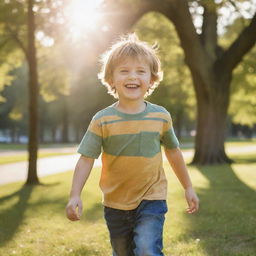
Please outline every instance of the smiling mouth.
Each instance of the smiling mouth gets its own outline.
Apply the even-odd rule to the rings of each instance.
[[[139,85],[133,84],[129,84],[125,85],[126,88],[131,89],[135,89],[141,87]]]

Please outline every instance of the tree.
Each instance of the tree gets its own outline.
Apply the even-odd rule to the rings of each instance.
[[[170,111],[172,118],[174,121],[176,135],[180,140],[181,136],[181,131],[185,129],[188,130],[192,122],[195,118],[195,98],[192,86],[191,78],[187,67],[184,62],[184,55],[182,50],[179,45],[179,40],[175,31],[174,27],[164,15],[154,12],[152,12],[145,15],[137,22],[133,28],[138,35],[140,39],[149,42],[152,46],[156,41],[159,45],[158,53],[160,57],[163,71],[164,73],[163,80],[159,86],[149,98],[150,101],[163,106]]]
[[[35,36],[38,27],[45,30],[50,34],[57,34],[58,28],[57,24],[56,24],[54,33],[49,22],[47,27],[45,20],[49,21],[50,15],[52,20],[56,21],[56,16],[57,15],[56,9],[60,7],[60,1],[38,1],[30,0],[22,1],[10,0],[8,1],[0,2],[1,11],[0,28],[0,33],[4,35],[2,42],[0,41],[1,50],[11,54],[19,48],[23,53],[28,65],[28,86],[29,102],[28,106],[29,110],[29,138],[28,149],[29,157],[28,174],[26,184],[39,184],[39,180],[37,174],[37,157],[39,133],[39,113],[38,109],[39,89],[37,62],[37,50]],[[4,83],[6,84],[6,78],[12,79],[8,77],[8,72],[12,69],[10,68],[4,70],[2,66],[1,69],[5,71]],[[35,15],[37,15],[37,23],[35,20]],[[48,9],[47,5],[51,6]],[[11,47],[8,46],[10,42]]]
[[[37,162],[38,140],[38,103],[39,89],[37,67],[36,49],[35,40],[35,35],[36,27],[35,23],[34,2],[33,0],[27,0],[26,2],[14,1],[8,1],[1,4],[2,9],[2,13],[4,13],[4,17],[1,21],[1,25],[3,26],[5,32],[6,40],[9,41],[15,42],[16,44],[23,52],[28,64],[29,76],[28,82],[29,106],[28,104],[29,112],[29,140],[28,147],[29,157],[28,174],[26,184],[38,184],[39,180],[37,174]]]
[[[33,0],[27,0],[25,4],[23,1],[5,1],[1,3],[1,12],[3,15],[0,22],[6,42],[11,41],[17,45],[23,52],[28,64],[29,72],[28,90],[29,96],[29,141],[28,145],[29,157],[29,161],[27,183],[39,184],[37,173],[37,160],[38,138],[38,84],[37,65],[35,41],[35,31],[34,2]],[[16,48],[12,47],[11,51]]]
[[[39,132],[38,123],[39,118],[38,113],[38,104],[39,90],[37,66],[36,50],[35,41],[35,15],[33,10],[34,4],[34,0],[28,0],[27,4],[28,12],[27,21],[28,21],[27,25],[28,31],[27,37],[28,43],[27,48],[24,47],[25,53],[27,60],[29,68],[29,141],[28,145],[29,159],[28,174],[26,184],[38,184],[39,182],[37,171],[37,163],[38,141],[38,136]]]
[[[226,120],[230,97],[230,87],[232,79],[232,73],[235,68],[241,61],[244,56],[254,46],[256,39],[256,12],[248,25],[243,29],[235,40],[225,49],[218,44],[217,24],[218,14],[218,9],[228,2],[236,3],[233,1],[222,1],[218,4],[213,1],[207,0],[196,1],[178,0],[163,0],[160,5],[158,0],[142,0],[140,1],[118,1],[119,4],[112,2],[112,6],[116,6],[119,10],[118,16],[112,17],[112,22],[117,23],[118,19],[120,27],[122,22],[119,18],[122,16],[122,20],[126,22],[126,26],[133,24],[146,13],[152,11],[156,11],[165,15],[174,25],[180,40],[180,44],[184,51],[185,61],[190,70],[196,95],[197,105],[197,132],[195,144],[195,154],[192,163],[197,164],[231,163],[232,161],[225,153],[224,145]],[[190,12],[190,4],[192,3],[203,10],[201,32],[197,30],[193,22],[193,18]]]

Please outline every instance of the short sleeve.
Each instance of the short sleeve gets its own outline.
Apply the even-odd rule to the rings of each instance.
[[[163,127],[163,132],[161,137],[161,141],[163,145],[167,148],[172,149],[179,147],[179,142],[175,134],[172,123],[172,119],[168,111],[166,111],[167,113],[167,118],[165,123]]]
[[[82,139],[81,143],[79,145],[77,152],[87,157],[94,158],[94,159],[98,158],[101,153],[102,149],[102,131],[100,123],[100,120],[94,117],[91,121],[87,130],[85,134]]]

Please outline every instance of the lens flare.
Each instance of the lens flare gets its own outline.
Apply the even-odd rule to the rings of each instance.
[[[93,30],[98,24],[100,20],[102,15],[99,8],[103,0],[73,0],[69,6],[68,5],[67,15],[70,22],[71,28],[73,35],[73,36],[78,37],[82,34],[89,30]]]

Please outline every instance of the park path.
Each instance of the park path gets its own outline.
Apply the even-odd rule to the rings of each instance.
[[[42,158],[38,159],[38,177],[42,177],[70,170],[74,170],[77,161],[80,156],[79,154],[73,154],[75,155],[70,155],[58,156]],[[25,181],[27,177],[28,161],[20,162],[0,165],[0,185],[1,185],[18,181]],[[100,158],[95,161],[94,166],[101,166]]]
[[[47,157],[38,159],[38,176],[41,177],[71,170],[74,170],[77,161],[80,155],[78,154],[70,154],[72,155],[67,155]],[[1,185],[18,181],[25,181],[27,176],[27,171],[28,165],[27,161],[22,161],[24,162],[19,162],[0,165],[0,185]],[[256,152],[256,144],[254,145],[249,145],[241,146],[237,147],[227,148],[227,153],[238,153],[245,154],[251,152]],[[190,158],[193,154],[193,150],[186,151],[186,149],[183,153],[184,158]],[[95,160],[94,167],[101,166],[101,157]],[[14,154],[14,152],[4,151],[0,152],[0,156],[10,154]],[[62,152],[66,152],[69,150],[74,150],[71,152],[76,152],[76,149],[63,149]],[[44,151],[51,151],[55,150],[55,149],[41,149]],[[56,152],[60,152],[60,149],[57,149],[56,148]],[[164,162],[166,159],[164,155]],[[21,152],[24,154],[24,151]]]

